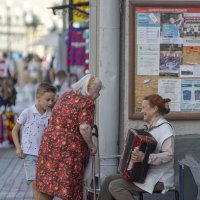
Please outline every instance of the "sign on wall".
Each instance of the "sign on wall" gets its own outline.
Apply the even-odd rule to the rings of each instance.
[[[168,117],[172,119],[200,119],[199,110],[200,112],[200,6],[189,6],[185,7],[181,6],[162,6],[141,6],[132,4],[130,10],[130,71],[133,73],[130,73],[129,106],[129,117],[133,119],[138,119],[142,116],[140,115],[142,101],[145,96],[154,93],[159,93],[162,97],[171,99],[170,105],[171,113]]]

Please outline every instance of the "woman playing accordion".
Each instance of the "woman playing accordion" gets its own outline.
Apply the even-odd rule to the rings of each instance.
[[[157,145],[148,155],[148,160],[144,151],[141,151],[140,147],[135,146],[131,152],[131,158],[128,160],[130,161],[128,166],[122,167],[121,175],[110,175],[105,179],[101,189],[100,196],[99,200],[112,200],[113,198],[116,200],[133,200],[135,195],[138,195],[138,192],[145,191],[151,193],[156,190],[160,191],[161,190],[166,191],[174,186],[174,170],[173,166],[174,162],[174,137],[175,133],[172,127],[169,123],[164,117],[165,114],[169,113],[169,99],[164,99],[160,96],[156,94],[153,94],[145,97],[142,103],[142,108],[143,118],[146,123],[148,127],[148,131],[156,141]],[[148,169],[145,176],[142,181],[140,180],[132,180],[128,178],[124,175],[127,171],[131,169],[130,162],[131,162],[133,166],[144,162],[145,159],[148,166]],[[123,157],[121,157],[120,165],[123,165]]]

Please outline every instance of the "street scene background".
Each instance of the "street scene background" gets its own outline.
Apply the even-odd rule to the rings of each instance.
[[[77,12],[77,10],[71,10],[65,7],[57,10],[54,9],[55,6],[66,6],[70,4],[89,2],[85,0],[42,0],[0,0],[0,96],[0,200],[32,200],[32,192],[31,185],[27,184],[25,177],[25,173],[23,165],[23,161],[16,156],[11,134],[13,128],[17,118],[22,111],[35,103],[35,91],[38,84],[45,81],[53,84],[59,92],[61,85],[56,75],[60,71],[64,71],[66,78],[65,80],[67,88],[70,88],[72,83],[76,82],[88,72],[89,64],[89,37],[88,6],[81,8],[86,14]]]

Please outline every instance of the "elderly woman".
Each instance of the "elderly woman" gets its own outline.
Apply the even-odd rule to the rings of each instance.
[[[41,200],[49,200],[56,196],[65,200],[79,200],[83,199],[83,185],[84,171],[86,167],[89,155],[96,153],[96,148],[92,140],[92,134],[91,134],[94,123],[94,116],[95,106],[94,102],[99,95],[99,93],[102,87],[102,82],[95,76],[88,74],[76,83],[72,85],[72,90],[66,91],[57,101],[53,109],[49,124],[49,126],[45,129],[40,148],[37,165],[37,187],[40,193],[38,199]]]
[[[145,97],[142,103],[142,111],[144,116],[144,120],[148,125],[148,132],[156,139],[158,143],[156,148],[155,153],[150,154],[148,161],[150,167],[148,171],[147,176],[144,183],[129,182],[125,180],[119,175],[112,175],[107,177],[104,182],[100,194],[100,200],[109,200],[113,199],[120,200],[134,200],[134,195],[138,195],[138,192],[145,191],[151,193],[156,190],[161,190],[166,191],[174,185],[174,171],[173,167],[174,159],[174,132],[170,124],[166,120],[163,116],[170,111],[168,103],[171,100],[167,99],[164,99],[160,96],[156,94],[153,94]],[[132,152],[132,158],[131,158],[134,163],[138,162],[142,162],[144,158],[144,153],[138,150]]]

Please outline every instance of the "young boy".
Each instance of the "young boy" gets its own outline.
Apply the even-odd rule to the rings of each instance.
[[[36,163],[43,130],[47,127],[50,116],[50,110],[54,102],[56,93],[56,88],[50,84],[46,83],[41,83],[36,90],[36,100],[37,100],[36,104],[30,107],[25,109],[19,116],[15,125],[12,131],[12,135],[13,139],[16,149],[16,154],[20,159],[24,159],[24,164],[26,176],[27,181],[32,181],[33,199],[36,200],[37,196],[36,183]],[[21,147],[19,140],[19,134],[21,128]]]

